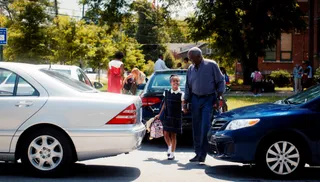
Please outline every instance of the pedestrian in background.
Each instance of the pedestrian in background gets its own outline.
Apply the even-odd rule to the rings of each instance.
[[[297,93],[302,91],[302,80],[303,68],[298,64],[297,63],[293,70],[294,84],[294,92]]]
[[[154,71],[165,70],[169,69],[166,65],[163,59],[163,55],[159,55],[159,58],[158,59],[155,63],[154,67]]]
[[[225,79],[220,70],[219,67],[215,61],[208,60],[203,58],[201,49],[194,47],[188,51],[188,56],[193,64],[188,68],[187,73],[187,77],[185,89],[185,95],[183,105],[183,109],[184,113],[187,113],[189,109],[188,106],[190,102],[191,104],[193,137],[196,156],[189,161],[191,162],[204,162],[206,158],[208,149],[208,145],[207,134],[211,126],[214,105],[216,105],[217,99],[222,99],[222,95],[225,90]]]
[[[122,60],[124,56],[125,55],[121,52],[116,52],[114,58],[114,60],[110,61],[108,65],[108,92],[117,93],[121,93],[122,87],[122,83],[124,76],[124,68]]]
[[[171,89],[169,90],[165,90],[164,94],[164,98],[160,113],[154,117],[157,119],[160,119],[162,122],[164,134],[165,141],[168,147],[167,156],[168,154],[168,160],[174,160],[175,156],[174,153],[176,149],[177,141],[177,137],[176,139],[177,134],[181,134],[182,132],[182,117],[181,112],[182,106],[182,102],[184,98],[184,93],[180,90],[179,85],[180,87],[180,79],[178,75],[171,75],[170,78]]]
[[[261,96],[261,90],[263,77],[261,73],[257,67],[253,73],[252,73],[251,77],[253,78],[252,83],[253,81],[253,88],[254,96]]]
[[[189,61],[189,58],[187,57],[185,58],[184,59],[184,64],[183,69],[188,69],[191,64]]]
[[[177,64],[177,69],[182,69],[182,64],[180,63]]]

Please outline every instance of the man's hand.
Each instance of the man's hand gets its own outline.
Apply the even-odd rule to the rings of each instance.
[[[182,109],[185,115],[186,114],[190,111],[188,111],[188,106],[187,108],[188,103],[186,102],[181,103],[183,104],[183,108]]]
[[[153,118],[158,119],[160,118],[160,114],[157,115]]]

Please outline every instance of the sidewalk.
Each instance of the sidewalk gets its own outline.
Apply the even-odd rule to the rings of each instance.
[[[261,96],[273,96],[288,97],[294,95],[294,92],[290,91],[274,91],[276,92],[265,93],[261,93]],[[252,96],[253,98],[254,94],[251,92],[247,91],[230,91],[230,92],[223,94],[226,96]]]

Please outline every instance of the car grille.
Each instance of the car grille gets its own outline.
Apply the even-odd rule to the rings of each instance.
[[[222,127],[228,122],[224,120],[215,120],[212,126],[213,131],[214,130],[218,130]]]

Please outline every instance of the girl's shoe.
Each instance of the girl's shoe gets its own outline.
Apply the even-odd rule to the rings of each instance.
[[[167,152],[167,156],[169,157],[172,152],[171,146],[169,146]]]
[[[168,155],[168,160],[174,160],[175,158],[174,154],[172,153],[170,153],[169,157]]]

